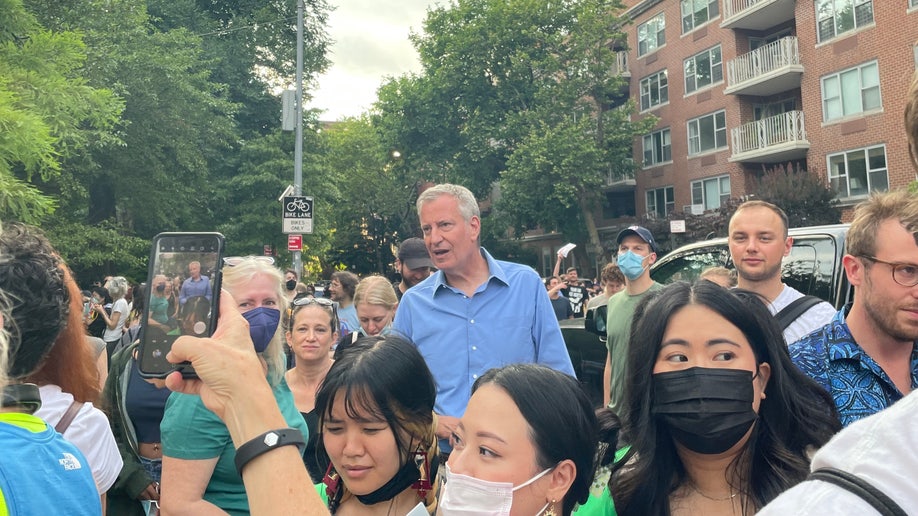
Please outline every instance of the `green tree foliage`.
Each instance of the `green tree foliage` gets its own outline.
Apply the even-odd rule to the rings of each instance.
[[[326,147],[326,166],[337,179],[341,198],[334,211],[336,232],[333,246],[328,255],[329,264],[345,264],[348,269],[360,274],[376,273],[384,274],[392,270],[388,267],[394,260],[392,250],[404,238],[420,235],[413,205],[416,195],[415,183],[405,175],[406,170],[401,160],[401,151],[387,147],[368,116],[341,120],[322,133]]]
[[[772,203],[782,208],[787,214],[790,227],[796,227],[839,223],[841,219],[841,210],[837,207],[836,193],[828,186],[823,178],[824,174],[803,169],[800,165],[786,164],[763,170],[761,175],[753,179],[751,186],[752,197]]]
[[[459,0],[430,9],[422,33],[414,36],[424,72],[391,80],[381,88],[376,116],[383,133],[407,150],[407,164],[434,181],[451,181],[466,185],[480,196],[487,195],[499,180],[501,195],[494,210],[517,229],[542,228],[562,230],[572,241],[591,244],[577,248],[592,253],[600,248],[593,212],[602,202],[601,186],[610,174],[633,173],[629,167],[633,138],[648,131],[655,121],[651,116],[633,124],[627,116],[634,106],[621,98],[625,81],[620,77],[616,51],[621,49],[621,3],[616,0],[575,0],[567,2],[545,2],[541,0]]]
[[[54,197],[43,192],[36,184],[51,180],[61,174],[62,162],[79,153],[86,151],[109,134],[122,108],[121,103],[109,90],[91,87],[81,75],[86,56],[82,38],[74,32],[53,33],[42,28],[19,0],[0,0],[0,218],[13,218],[34,224],[53,212],[58,203]]]

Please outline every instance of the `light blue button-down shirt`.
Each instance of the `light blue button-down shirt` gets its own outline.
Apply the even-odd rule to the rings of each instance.
[[[442,270],[405,292],[397,309],[393,328],[411,339],[424,357],[437,384],[436,413],[456,417],[463,416],[475,380],[489,369],[515,363],[539,363],[573,376],[574,372],[559,326],[542,281],[532,267],[496,260],[482,247],[481,252],[487,262],[490,274],[488,280],[477,288],[472,298],[448,285]],[[440,449],[449,450],[448,443],[441,439]]]

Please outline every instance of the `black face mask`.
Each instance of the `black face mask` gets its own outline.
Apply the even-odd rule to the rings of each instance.
[[[725,452],[735,445],[746,433],[758,417],[752,407],[754,392],[752,383],[754,376],[750,371],[730,369],[693,367],[685,370],[653,374],[654,395],[652,412],[667,426],[673,438],[688,449],[701,454],[717,454]]]
[[[297,282],[296,280],[287,280],[285,284],[287,290],[290,291],[294,290],[296,288]]]
[[[412,461],[408,459],[397,472],[394,477],[385,484],[373,492],[363,495],[356,495],[359,501],[365,505],[372,505],[381,502],[390,500],[412,485],[420,479],[420,472],[417,465]]]

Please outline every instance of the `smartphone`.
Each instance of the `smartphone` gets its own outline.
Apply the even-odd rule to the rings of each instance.
[[[149,266],[139,353],[139,369],[141,376],[149,378],[164,378],[173,371],[179,370],[185,378],[192,378],[196,376],[190,363],[172,364],[165,359],[178,336],[210,337],[217,323],[224,248],[224,238],[221,233],[200,233],[160,233],[153,238]],[[172,280],[176,276],[182,277],[182,287],[167,297],[164,288],[157,288],[157,284]],[[176,313],[168,309],[171,298],[173,305],[178,305]]]

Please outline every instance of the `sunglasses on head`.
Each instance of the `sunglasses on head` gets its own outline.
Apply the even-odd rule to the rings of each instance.
[[[266,256],[254,256],[250,255],[248,256],[244,256],[224,257],[223,260],[224,265],[231,267],[238,265],[242,263],[246,260],[254,260],[258,262],[265,263],[270,265],[274,265],[275,261],[274,257]]]
[[[334,329],[337,330],[338,325],[337,302],[331,300],[326,298],[304,297],[297,297],[290,303],[294,309],[298,307],[304,307],[312,305],[317,305],[323,308],[331,308],[332,321]],[[291,316],[290,323],[292,326],[293,319]]]

